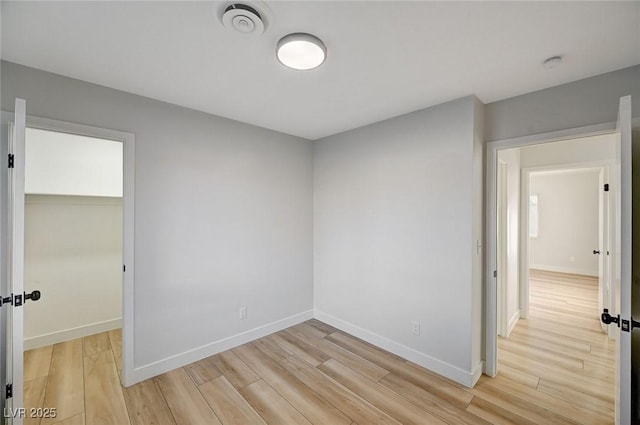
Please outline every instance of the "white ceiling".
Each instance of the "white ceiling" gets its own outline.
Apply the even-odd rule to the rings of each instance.
[[[248,2],[265,16],[266,32],[256,37],[231,32],[223,27],[218,17],[227,2],[142,1],[80,2],[2,2],[2,59],[311,139],[322,137],[475,93],[485,103],[608,72],[640,63],[640,2],[499,2],[347,1]],[[275,56],[275,45],[282,36],[292,32],[309,32],[321,38],[328,48],[328,58],[320,68],[312,71],[294,71],[281,66]],[[561,66],[548,71],[540,64],[553,54],[565,57]]]

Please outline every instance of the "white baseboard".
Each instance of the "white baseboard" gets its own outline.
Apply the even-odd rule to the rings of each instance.
[[[120,328],[122,327],[122,319],[118,318],[102,322],[95,323],[87,325],[46,334],[32,337],[24,339],[24,350],[29,350],[66,341],[107,331]]]
[[[241,333],[202,346],[146,365],[134,368],[129,376],[124,376],[124,385],[127,387],[150,378],[181,367],[218,353],[222,352],[255,340],[303,322],[313,318],[313,310],[309,310],[304,312],[275,321]]]
[[[315,318],[332,326],[390,352],[443,376],[471,388],[477,381],[482,373],[483,367],[482,362],[475,366],[473,371],[466,371],[448,363],[425,354],[390,339],[321,311],[315,308],[314,313]]]
[[[598,270],[591,270],[575,268],[570,267],[549,265],[535,264],[530,264],[529,268],[544,271],[548,271],[562,273],[576,274],[588,276],[598,276]]]
[[[508,321],[507,332],[506,338],[507,337],[508,339],[508,337],[518,322],[520,318],[520,310],[517,310]]]

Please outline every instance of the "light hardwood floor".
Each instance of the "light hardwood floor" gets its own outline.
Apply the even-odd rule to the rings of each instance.
[[[532,280],[531,319],[518,324],[511,338],[500,342],[500,375],[493,380],[483,376],[474,389],[468,389],[318,321],[312,320],[127,388],[119,385],[120,333],[115,331],[25,352],[25,402],[28,407],[57,407],[59,416],[54,420],[29,419],[26,424],[89,425],[154,425],[263,424],[275,425],[464,424],[612,424],[613,345],[600,335],[589,313],[593,303],[591,285],[584,296],[574,290],[585,282],[554,277]]]
[[[615,341],[609,339],[601,329],[598,308],[598,281],[596,277],[530,270],[530,317],[526,320],[520,320],[508,338],[499,338],[499,376],[492,380],[483,379],[478,387],[500,387],[505,396],[504,401],[512,406],[511,397],[520,398],[545,409],[571,418],[582,424],[614,424]],[[536,423],[542,423],[534,416],[524,416]]]

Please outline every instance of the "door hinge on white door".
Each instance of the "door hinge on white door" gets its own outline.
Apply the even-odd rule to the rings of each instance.
[[[5,398],[7,399],[12,398],[12,383],[8,384],[6,384]]]
[[[8,168],[14,168],[14,154],[8,154]]]
[[[608,184],[604,184],[604,191],[607,192],[609,191],[609,184],[607,183]]]

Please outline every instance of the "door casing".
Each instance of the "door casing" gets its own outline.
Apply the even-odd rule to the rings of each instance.
[[[497,264],[497,184],[498,150],[530,146],[545,143],[564,141],[578,138],[615,133],[617,124],[613,122],[546,133],[488,142],[486,155],[486,209],[486,244],[487,248],[485,260],[485,333],[484,337],[485,345],[485,359],[483,373],[492,377],[497,375],[497,338],[498,332],[497,309],[497,280],[493,274],[498,271]],[[526,222],[521,222],[521,227],[528,229],[528,217]],[[521,252],[521,271],[523,268],[522,259],[529,256]],[[521,293],[526,289],[527,294],[529,289],[521,287]],[[520,193],[528,193],[528,189]]]

